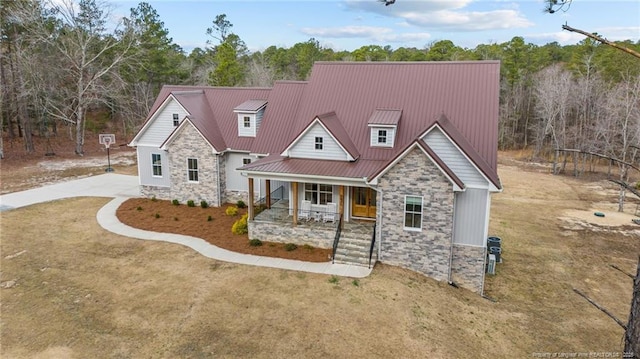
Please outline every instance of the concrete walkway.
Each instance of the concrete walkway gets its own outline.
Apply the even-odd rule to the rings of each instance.
[[[169,242],[184,245],[209,258],[227,262],[324,274],[360,278],[368,276],[372,270],[365,267],[344,264],[316,263],[243,254],[226,250],[210,244],[202,239],[189,236],[140,230],[121,223],[116,216],[116,209],[129,198],[139,196],[138,177],[115,174],[106,174],[70,181],[0,196],[0,211],[13,209],[39,203],[66,198],[86,196],[101,197],[116,197],[97,212],[97,221],[104,229],[123,236],[140,239]]]

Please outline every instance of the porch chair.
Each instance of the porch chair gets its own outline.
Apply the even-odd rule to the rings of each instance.
[[[327,203],[327,208],[325,213],[323,213],[323,222],[334,222],[336,219],[336,210],[337,208],[336,203]]]
[[[307,221],[310,220],[311,209],[311,205],[310,201],[306,200],[302,200],[301,205],[301,207],[298,212],[298,217],[301,221],[303,219]]]

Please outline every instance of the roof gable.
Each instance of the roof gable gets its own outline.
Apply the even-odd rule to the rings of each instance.
[[[331,112],[322,115],[316,116],[294,139],[285,149],[280,156],[299,158],[320,159],[327,159],[353,161],[358,158],[358,152],[335,113]],[[320,150],[314,148],[316,137],[327,138],[327,140],[323,140],[323,148]]]
[[[214,153],[222,152],[216,148],[206,137],[198,127],[192,120],[190,117],[186,117],[181,121],[180,125],[176,127],[166,140],[160,147],[161,149],[165,150],[169,149],[171,145],[184,131],[188,127],[192,127],[199,134],[201,138],[211,146]]]
[[[497,175],[472,146],[469,142],[448,119],[443,113],[420,137],[423,140],[430,146],[467,185],[476,186],[490,186],[492,190],[496,191],[501,189],[501,184]]]
[[[129,146],[137,146],[138,144],[143,138],[147,132],[151,129],[158,118],[162,115],[164,111],[174,103],[180,108],[181,112],[188,115],[189,113],[175,97],[170,93],[163,98],[163,100],[156,105],[154,111],[150,113],[147,119],[143,124],[139,131],[135,134],[132,140],[130,141]],[[169,126],[170,130],[163,131],[162,129],[157,129],[161,132],[165,132],[159,136],[167,136],[167,131],[171,132],[174,128]]]

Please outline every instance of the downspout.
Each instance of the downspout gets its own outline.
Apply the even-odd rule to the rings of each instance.
[[[378,256],[377,260],[380,261],[381,259],[381,250],[382,234],[382,230],[383,224],[382,226],[383,218],[382,214],[383,212],[383,192],[381,189],[379,193],[380,195],[380,203],[379,218],[379,222],[377,226],[378,232],[378,251],[377,256]]]
[[[456,196],[454,191],[453,193],[453,211],[452,220],[451,237],[450,254],[449,263],[448,280],[448,284],[449,284],[457,288],[459,286],[453,282],[452,277],[452,268],[453,254],[454,238],[455,234],[456,210]]]
[[[215,154],[216,158],[216,162],[217,180],[218,202],[218,207],[221,207],[222,205],[221,191],[220,186],[221,181],[220,180],[220,163],[219,165],[220,158],[220,154]]]

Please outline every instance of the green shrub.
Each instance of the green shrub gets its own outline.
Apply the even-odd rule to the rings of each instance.
[[[212,221],[213,219],[211,215],[210,214],[207,218],[207,221]]]
[[[203,199],[200,203],[201,208],[207,208],[209,207],[208,203],[204,200]]]
[[[239,208],[230,206],[231,207],[227,207],[225,211],[225,214],[229,216],[234,216],[238,215],[238,209]]]
[[[239,200],[236,202],[236,206],[239,208],[246,208],[246,205],[244,201],[240,200]]]
[[[247,222],[248,216],[249,215],[245,214],[238,220],[233,224],[232,229],[232,233],[235,234],[240,235],[248,233],[248,226]]]
[[[140,206],[139,205],[136,209],[136,210],[141,211],[143,208]]]
[[[190,207],[195,207],[195,202],[192,200],[188,200],[187,202],[187,206]]]
[[[287,243],[284,245],[284,249],[287,251],[292,251],[297,249],[299,247],[296,244],[292,243]]]
[[[153,196],[151,199],[152,202],[156,202],[157,200],[156,196]]]
[[[181,203],[176,199],[173,199],[172,202],[172,204],[177,206]]]
[[[359,280],[357,279],[353,279],[352,284],[357,287],[359,286]]]
[[[155,216],[156,219],[160,218],[160,214],[158,213],[156,213]]]
[[[312,246],[308,244],[304,244],[303,247],[306,250],[310,252],[314,250],[314,246],[313,248]]]
[[[337,284],[339,282],[339,278],[337,276],[333,275],[329,278],[328,282],[333,284]]]
[[[262,246],[262,241],[258,239],[252,239],[250,240],[249,241],[249,245],[252,246],[256,247],[258,246]]]

